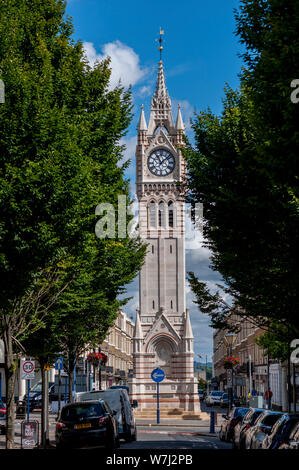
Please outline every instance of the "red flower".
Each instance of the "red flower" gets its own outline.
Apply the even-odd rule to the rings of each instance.
[[[107,362],[108,358],[104,353],[89,353],[87,357],[88,362],[90,362],[95,365],[104,364]]]

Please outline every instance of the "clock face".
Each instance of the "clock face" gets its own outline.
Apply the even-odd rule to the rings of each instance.
[[[173,172],[175,165],[175,159],[173,155],[168,151],[164,149],[158,149],[153,151],[148,158],[148,167],[152,174],[159,176],[166,176]]]

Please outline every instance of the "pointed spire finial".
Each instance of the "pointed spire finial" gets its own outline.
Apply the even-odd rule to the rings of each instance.
[[[183,338],[186,339],[192,339],[194,338],[191,325],[190,317],[189,313],[189,309],[187,307],[186,309],[185,322],[184,333]]]
[[[178,106],[178,111],[176,123],[176,130],[181,131],[185,131],[185,127],[183,121],[180,108],[181,108],[179,103]]]
[[[164,34],[164,30],[161,29],[161,26],[160,29],[160,34],[159,32],[160,36],[158,42],[159,42],[159,46],[158,48],[160,52],[160,60],[162,60],[162,52],[164,48],[162,44],[163,44],[164,41],[162,37]]]
[[[144,112],[144,107],[142,103],[141,108],[141,110],[139,122],[137,128],[138,131],[147,131],[147,125]]]
[[[139,309],[136,309],[137,314],[136,315],[136,320],[134,332],[134,338],[137,339],[143,339],[142,328],[141,329],[140,313]]]

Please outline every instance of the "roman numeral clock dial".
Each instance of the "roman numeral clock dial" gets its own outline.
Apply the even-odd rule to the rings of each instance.
[[[173,172],[175,165],[175,159],[173,155],[168,151],[164,149],[157,149],[149,155],[148,160],[148,167],[151,173],[157,176],[166,176]]]

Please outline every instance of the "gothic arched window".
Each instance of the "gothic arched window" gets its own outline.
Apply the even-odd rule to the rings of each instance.
[[[169,227],[174,227],[174,205],[172,201],[171,200],[168,204],[168,223]]]
[[[159,204],[158,213],[158,219],[159,227],[164,227],[165,223],[165,216],[164,203],[162,200]]]
[[[156,205],[155,201],[151,201],[149,205],[149,224],[150,226],[155,228],[156,226]]]

